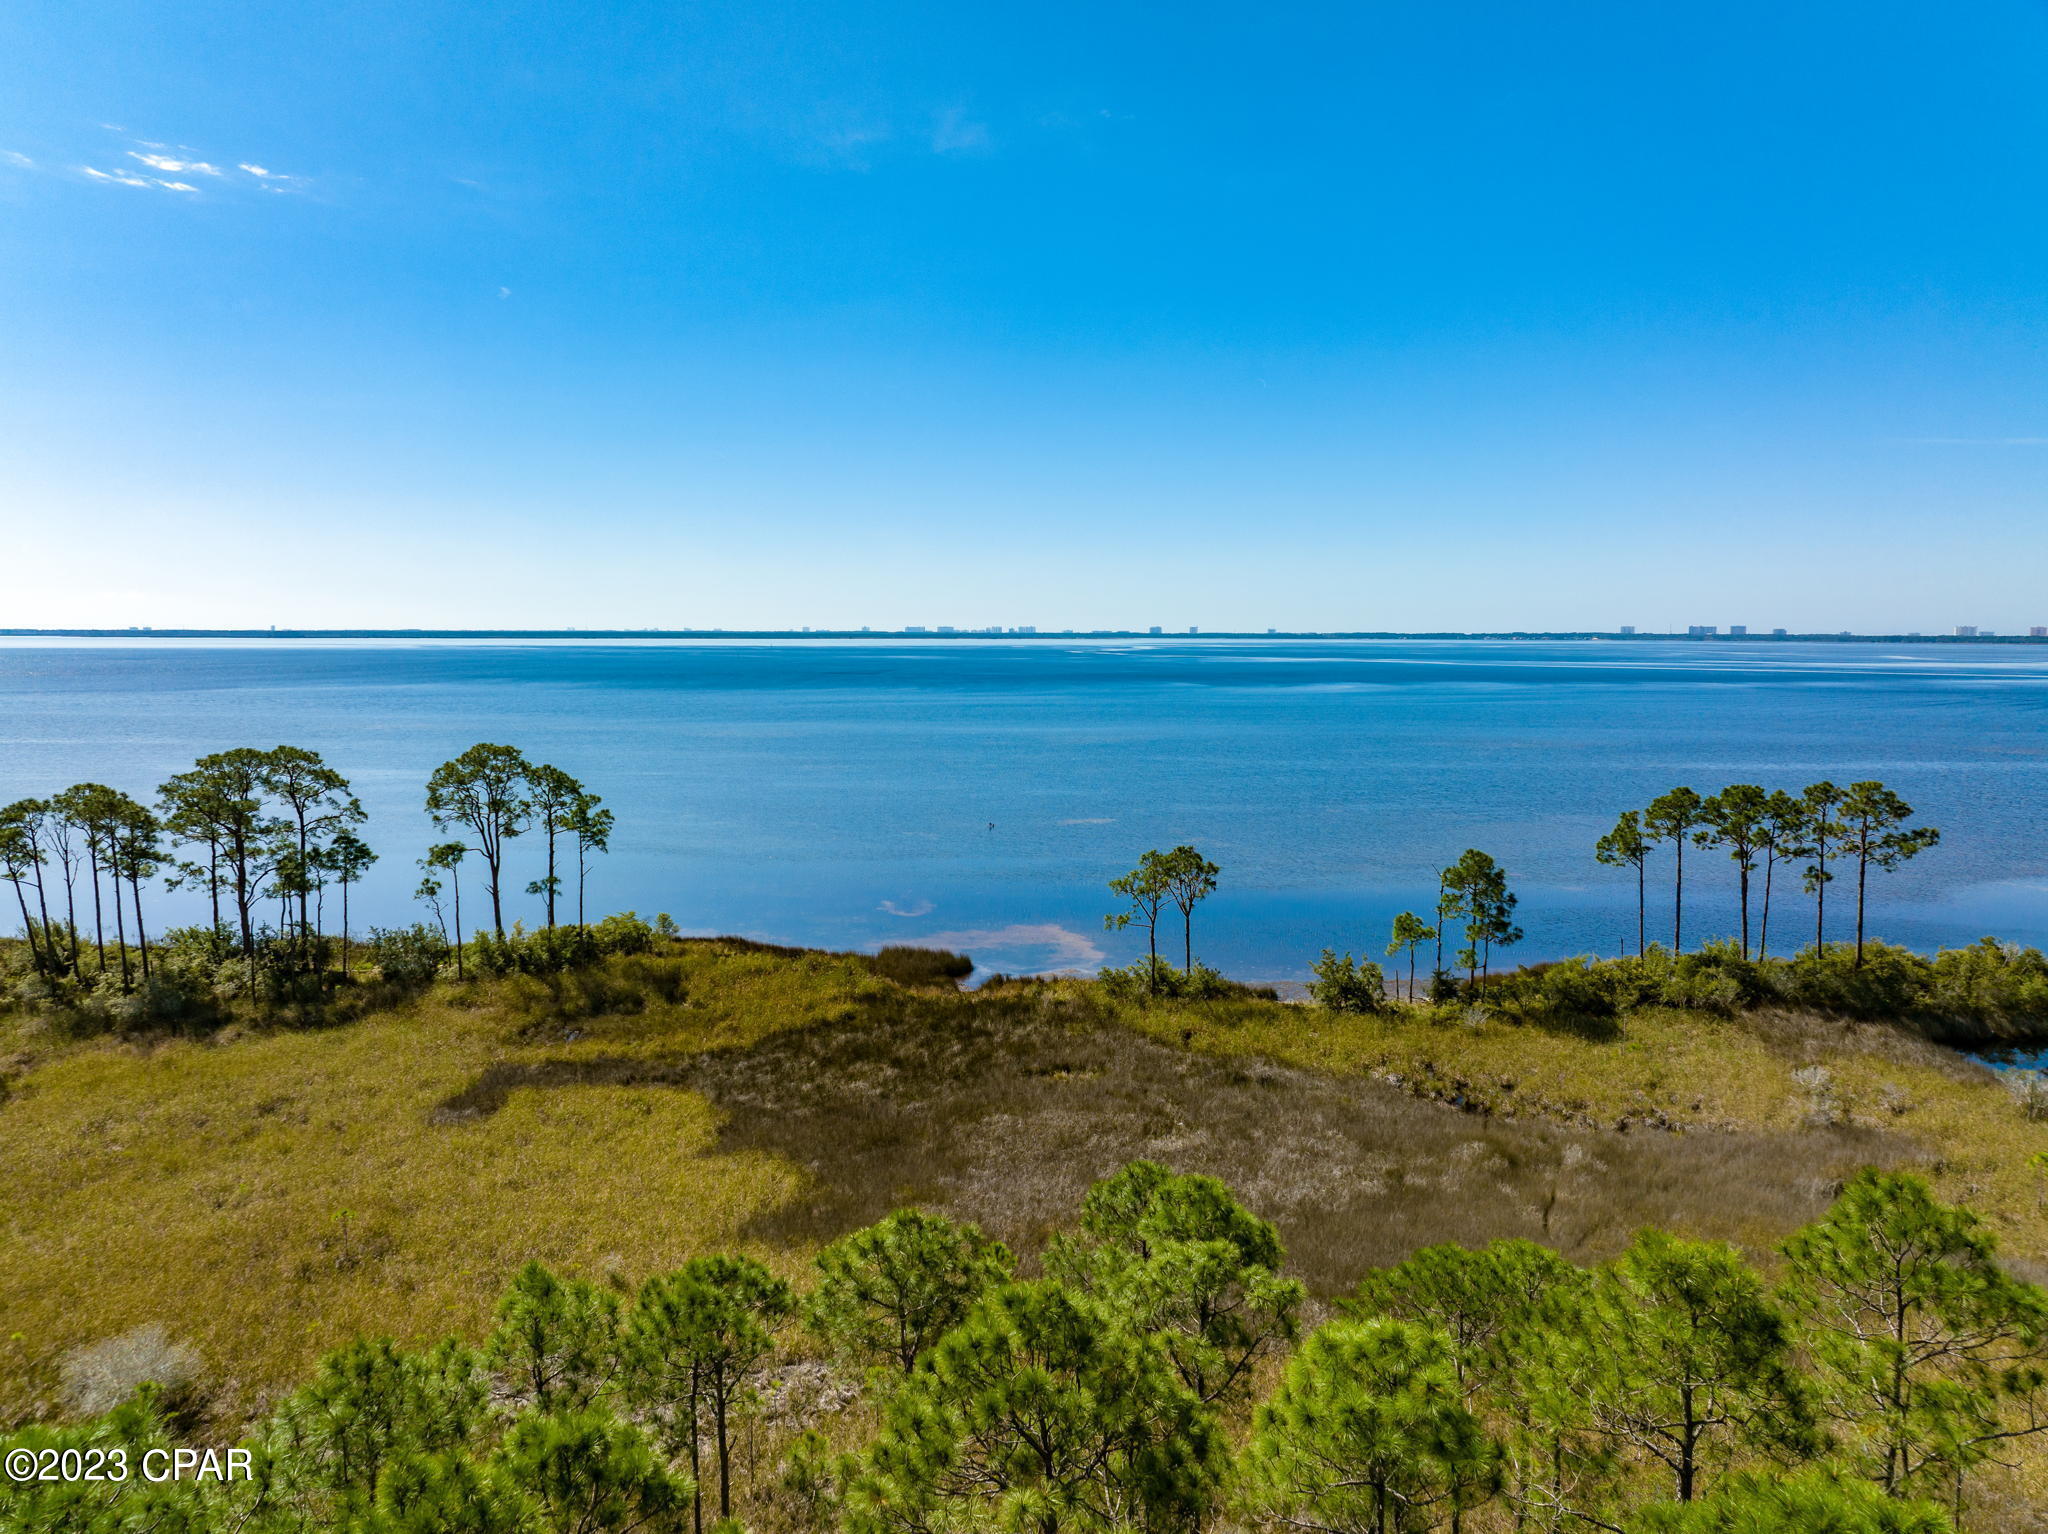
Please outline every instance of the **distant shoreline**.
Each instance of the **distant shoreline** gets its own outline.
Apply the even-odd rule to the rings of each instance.
[[[927,630],[560,629],[288,628],[238,629],[128,627],[124,628],[0,628],[0,638],[101,639],[396,640],[661,641],[684,640],[905,640],[943,642],[988,640],[1063,641],[1076,639],[1402,641],[1490,641],[1734,644],[1834,643],[1839,644],[2048,645],[2048,637],[2025,635],[1854,634],[1838,633],[1739,634],[1620,633],[1609,631],[1431,631],[1239,631],[1061,630],[1057,631]]]

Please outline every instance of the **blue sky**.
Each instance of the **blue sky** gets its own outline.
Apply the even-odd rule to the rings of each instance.
[[[1873,630],[2048,623],[2048,5],[1846,4],[895,5],[310,3],[297,7],[16,0],[0,30],[0,624],[970,625],[1438,628],[1720,624]]]

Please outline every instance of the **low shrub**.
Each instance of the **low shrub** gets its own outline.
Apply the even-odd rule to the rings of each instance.
[[[372,927],[366,953],[385,983],[405,989],[420,989],[434,980],[452,953],[451,945],[437,928],[423,922],[408,928],[390,929]]]
[[[1102,968],[1095,978],[1110,998],[1147,1003],[1160,1000],[1201,1001],[1233,999],[1277,1000],[1277,994],[1271,987],[1254,987],[1231,981],[1216,970],[1196,961],[1190,969],[1181,970],[1160,959],[1139,959],[1128,966]]]
[[[517,922],[508,933],[479,932],[466,947],[469,960],[478,973],[486,976],[559,974],[588,968],[609,957],[647,954],[676,933],[675,923],[664,912],[651,924],[629,911],[610,915],[593,925],[564,925],[530,931]]]
[[[884,947],[871,958],[870,966],[879,977],[907,986],[954,985],[973,971],[974,961],[968,956],[945,950],[893,945]]]
[[[1350,1014],[1367,1014],[1381,1010],[1386,1004],[1384,978],[1380,965],[1371,961],[1356,962],[1349,953],[1339,956],[1333,950],[1325,949],[1314,967],[1314,978],[1308,983],[1307,990],[1311,1001],[1329,1011]]]

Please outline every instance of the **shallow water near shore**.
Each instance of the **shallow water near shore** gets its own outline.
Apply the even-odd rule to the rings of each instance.
[[[477,740],[507,741],[584,779],[618,814],[615,851],[592,871],[590,908],[670,912],[685,929],[848,948],[907,941],[964,948],[991,971],[1087,970],[1143,951],[1131,932],[1105,933],[1106,883],[1147,848],[1192,841],[1224,867],[1221,891],[1198,915],[1197,955],[1246,980],[1299,979],[1324,946],[1377,957],[1394,912],[1428,907],[1434,869],[1477,845],[1510,870],[1527,936],[1510,961],[1614,950],[1635,934],[1634,880],[1593,861],[1592,844],[1620,811],[1672,786],[1884,779],[1944,831],[1942,846],[1873,885],[1872,931],[1922,949],[1997,936],[2048,943],[2048,651],[2032,647],[1431,641],[1043,640],[1032,641],[370,642],[0,641],[0,799],[101,780],[141,797],[204,751],[288,742],[318,749],[356,784],[381,861],[351,899],[356,930],[417,920],[415,861],[433,836],[419,798],[434,765]],[[1733,870],[1719,853],[1688,853],[1685,944],[1734,931]],[[1814,908],[1793,878],[1779,883],[1770,921],[1774,952],[1813,939]],[[531,835],[514,844],[507,913],[533,922],[542,845]],[[1669,867],[1652,865],[1651,938],[1670,939]],[[1853,886],[1838,881],[1829,900],[1829,937],[1848,936]],[[190,897],[160,895],[151,924],[197,914]],[[485,909],[479,882],[468,880],[464,915]]]

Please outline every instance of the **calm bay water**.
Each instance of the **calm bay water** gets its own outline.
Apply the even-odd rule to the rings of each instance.
[[[2029,647],[1612,643],[1188,641],[474,643],[0,642],[0,800],[99,779],[140,796],[208,750],[285,742],[316,748],[356,783],[381,860],[354,900],[357,926],[416,920],[414,862],[431,839],[420,788],[434,765],[477,740],[509,742],[582,778],[618,813],[615,850],[593,873],[592,907],[670,912],[687,930],[852,947],[902,940],[964,947],[990,969],[1084,969],[1137,952],[1140,940],[1102,931],[1106,883],[1149,847],[1193,841],[1224,867],[1221,893],[1201,912],[1197,950],[1241,978],[1298,979],[1323,946],[1377,954],[1395,911],[1428,906],[1435,869],[1472,845],[1496,855],[1522,895],[1523,958],[1613,950],[1634,928],[1633,879],[1595,864],[1590,848],[1618,812],[1672,786],[1885,779],[1945,832],[1942,846],[1877,885],[1873,929],[1920,948],[1998,936],[2048,944],[2048,651]],[[1688,858],[1687,941],[1733,927],[1732,869],[1718,853]],[[1794,890],[1773,909],[1773,933],[1811,938],[1812,905]],[[538,874],[539,841],[515,843],[516,886]],[[1668,871],[1659,860],[1652,932],[1669,931]],[[164,896],[153,921],[196,909]]]

